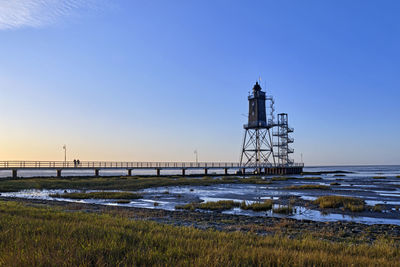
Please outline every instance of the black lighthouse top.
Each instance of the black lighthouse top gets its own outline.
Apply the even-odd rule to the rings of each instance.
[[[261,87],[257,81],[253,88],[253,94],[256,92],[261,91],[262,88]]]
[[[267,125],[266,120],[266,108],[265,104],[266,98],[266,93],[262,91],[262,89],[258,82],[257,81],[255,85],[254,85],[252,94],[248,97],[249,103],[249,107],[248,124],[244,125],[244,128],[249,129],[253,129],[266,128]]]

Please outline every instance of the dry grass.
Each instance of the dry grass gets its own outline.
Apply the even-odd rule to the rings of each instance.
[[[240,204],[240,208],[246,210],[260,211],[264,211],[271,210],[273,206],[273,201],[271,200],[266,200],[263,202],[256,202],[249,204],[248,204],[244,201]]]
[[[385,179],[388,177],[378,176],[375,176],[371,178],[375,179]]]
[[[315,185],[311,184],[309,185],[297,185],[299,186],[294,185],[292,186],[286,187],[283,189],[294,190],[311,190],[313,189],[326,190],[330,189],[330,187],[325,185]]]
[[[0,202],[0,265],[5,266],[399,266],[400,254],[399,244],[392,240],[380,239],[372,243],[358,243],[325,241],[309,236],[292,239],[280,235],[270,236],[259,236],[250,233],[230,232],[221,232],[213,230],[200,230],[190,227],[180,227],[155,223],[148,221],[137,221],[114,214],[99,214],[80,212],[66,212],[53,208],[30,207],[10,202]]]
[[[314,203],[319,205],[321,209],[322,208],[338,208],[343,207],[341,208],[347,209],[353,212],[359,212],[365,210],[365,201],[361,199],[353,197],[339,196],[322,196],[315,200]]]
[[[336,186],[341,184],[337,182],[333,182],[329,184],[332,186]]]
[[[222,200],[214,202],[196,203],[191,203],[183,205],[179,205],[175,206],[176,209],[180,209],[193,210],[197,209],[210,210],[218,211],[221,210],[227,210],[231,209],[235,207],[239,207],[240,203],[239,202],[235,202],[231,200]]]
[[[50,197],[60,198],[79,199],[135,199],[142,198],[142,195],[140,194],[128,192],[106,192],[101,192],[80,193],[73,193],[55,194],[51,194]]]

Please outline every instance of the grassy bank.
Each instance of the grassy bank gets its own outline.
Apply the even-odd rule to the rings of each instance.
[[[244,202],[246,201],[241,202],[240,207],[242,209],[247,210],[260,211],[264,211],[271,210],[273,206],[273,201],[271,200],[266,200],[263,202],[259,202],[249,203],[251,204]]]
[[[91,192],[89,193],[74,193],[54,194],[50,194],[50,197],[62,198],[77,199],[135,199],[142,198],[141,194],[126,192]]]
[[[235,207],[239,207],[240,203],[239,202],[235,202],[231,200],[221,200],[219,201],[214,202],[196,203],[191,203],[183,205],[179,205],[175,206],[176,209],[195,210],[195,209],[212,210],[216,211],[221,210],[227,210],[231,209]]]
[[[177,209],[194,210],[198,209],[209,210],[227,210],[231,209],[235,207],[239,207],[244,210],[263,211],[271,210],[273,205],[273,201],[271,200],[266,200],[263,202],[246,203],[245,201],[239,203],[231,200],[221,200],[219,201],[214,202],[196,203],[191,203],[183,205],[178,205],[174,207]]]
[[[297,266],[314,265],[337,266],[396,266],[400,261],[400,251],[397,243],[389,240],[381,239],[371,244],[365,243],[354,245],[356,243],[323,241],[308,235],[298,239],[290,239],[279,235],[273,236],[258,236],[254,234],[234,232],[230,233],[211,230],[199,230],[189,227],[179,227],[144,221],[136,221],[117,214],[96,214],[77,212],[63,212],[57,209],[30,207],[12,202],[0,202],[0,264],[7,266],[87,266],[91,265],[110,266],[120,265],[137,266],[191,266],[247,266],[252,265]]]
[[[322,196],[315,200],[314,203],[319,205],[321,209],[322,208],[340,208],[347,209],[353,212],[359,212],[365,210],[365,201],[361,199],[353,197],[339,196]]]

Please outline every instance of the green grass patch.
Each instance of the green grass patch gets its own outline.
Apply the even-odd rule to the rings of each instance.
[[[322,196],[315,200],[314,203],[319,205],[320,208],[343,208],[349,210],[353,212],[359,212],[365,210],[365,201],[361,199],[353,197],[341,196]]]
[[[326,190],[330,189],[330,187],[325,185],[316,185],[310,184],[308,185],[295,185],[286,187],[283,189],[292,190],[312,190],[317,189],[322,190]]]
[[[88,193],[73,193],[55,194],[51,194],[50,197],[60,198],[79,199],[135,199],[142,198],[142,195],[140,194],[128,192],[92,192]]]
[[[194,209],[212,210],[216,211],[227,210],[231,209],[235,207],[239,207],[240,203],[239,202],[235,202],[231,200],[222,200],[214,202],[196,203],[191,203],[183,205],[176,205],[175,208],[177,209],[196,210]]]
[[[101,214],[82,212],[64,212],[57,208],[44,208],[27,206],[13,202],[0,202],[0,261],[2,266],[378,266],[398,266],[400,259],[400,249],[397,241],[382,238],[370,243],[335,242],[321,240],[316,237],[306,236],[291,238],[282,235],[262,236],[251,233],[233,232],[223,232],[212,230],[201,230],[190,227],[181,227],[148,221],[134,220],[123,215],[108,213]]]
[[[241,203],[240,204],[240,208],[246,210],[260,211],[264,211],[271,210],[273,206],[273,201],[271,200],[266,200],[263,202],[256,202],[249,204],[244,201]]]
[[[385,179],[388,177],[380,176],[376,176],[372,177],[372,179]]]
[[[400,178],[400,175],[399,175],[397,176],[396,177],[396,178]]]

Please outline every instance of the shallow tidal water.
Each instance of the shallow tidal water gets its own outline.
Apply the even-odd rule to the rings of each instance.
[[[51,197],[49,195],[57,193],[61,194],[65,192],[77,192],[77,190],[62,189],[58,190],[30,190],[7,193],[1,193],[1,197],[12,197],[88,203],[107,205],[156,209],[175,210],[176,205],[185,204],[193,202],[204,201],[232,200],[240,202],[244,201],[249,202],[260,201],[272,198],[278,207],[282,201],[294,198],[301,200],[299,203],[315,200],[318,196],[331,195],[339,195],[357,197],[365,200],[367,205],[372,206],[378,204],[384,205],[385,209],[381,212],[357,213],[350,214],[333,211],[326,213],[305,205],[294,204],[294,213],[290,215],[277,214],[272,211],[255,212],[238,208],[224,211],[222,213],[238,215],[289,218],[301,220],[328,221],[349,221],[367,224],[393,224],[400,225],[400,178],[396,178],[400,173],[400,166],[350,166],[342,167],[338,166],[333,167],[304,168],[304,172],[337,171],[345,171],[350,172],[337,177],[337,174],[308,175],[304,176],[322,177],[322,180],[299,180],[275,181],[271,184],[265,185],[243,184],[229,184],[205,186],[181,186],[150,188],[139,191],[143,194],[143,198],[133,200],[127,204],[116,204],[116,200],[94,199],[77,200]],[[289,190],[283,188],[287,186],[307,184],[329,185],[333,182],[337,182],[341,185],[332,185],[330,190]],[[383,179],[373,179],[377,176],[386,177]],[[291,177],[303,177],[301,176],[291,175]],[[94,192],[89,190],[85,192]]]

